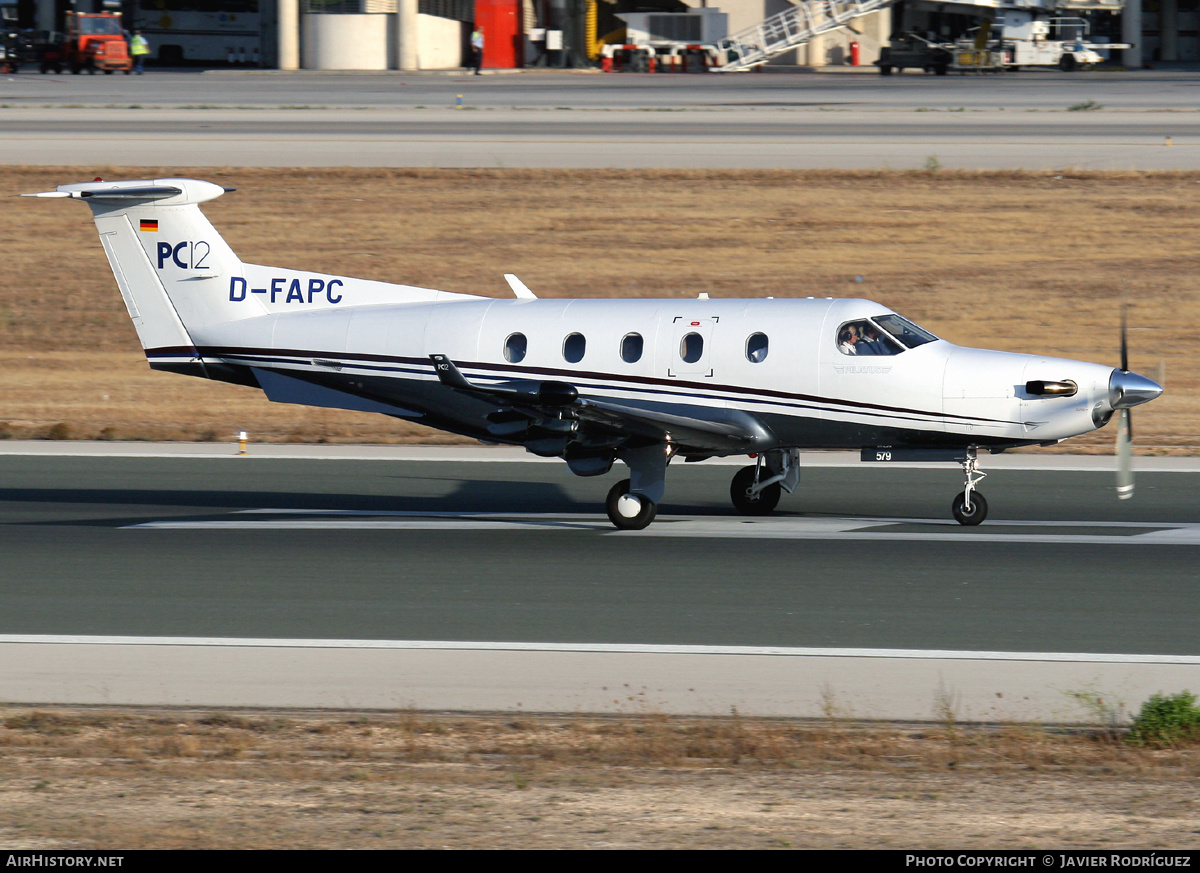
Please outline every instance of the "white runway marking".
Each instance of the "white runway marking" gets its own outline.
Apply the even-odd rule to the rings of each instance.
[[[1001,661],[1043,661],[1050,662],[1200,665],[1200,656],[1157,654],[1132,654],[888,649],[763,646],[716,646],[669,644],[579,643],[460,641],[193,637],[160,637],[71,635],[0,634],[0,644],[46,644],[69,645],[226,647],[322,649],[374,649],[399,650],[636,654],[665,655],[767,656],[809,658],[880,658],[930,660],[943,659]]]
[[[1200,523],[1139,523],[1071,521],[989,521],[978,527],[964,527],[951,520],[903,518],[762,518],[695,516],[661,517],[644,531],[624,532],[614,530],[606,517],[598,514],[404,512],[335,510],[258,509],[241,511],[228,518],[208,520],[174,519],[138,523],[127,529],[184,530],[316,530],[474,531],[487,530],[595,531],[605,535],[649,537],[678,537],[931,542],[1175,545],[1200,545]]]
[[[858,720],[943,721],[949,700],[957,722],[1107,724],[1161,689],[1196,687],[1200,674],[1200,656],[1009,652],[512,642],[265,639],[8,635],[0,637],[0,698],[9,703],[121,706],[264,707],[429,711],[728,716],[732,712],[753,716],[829,719],[831,702],[841,716]],[[1080,700],[1079,690],[1101,689],[1113,709],[1102,714]]]

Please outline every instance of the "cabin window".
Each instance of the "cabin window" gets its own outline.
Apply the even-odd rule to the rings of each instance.
[[[754,363],[758,363],[763,361],[767,358],[769,342],[768,337],[764,334],[760,332],[752,334],[748,337],[746,345],[746,356],[748,360]]]
[[[905,348],[870,319],[861,319],[856,321],[844,323],[837,331],[837,345],[840,352],[845,355],[868,356],[891,356],[903,352]]]
[[[525,335],[521,333],[513,333],[506,340],[504,346],[504,354],[505,360],[511,363],[519,363],[525,358],[527,349],[527,340]]]
[[[578,363],[583,359],[586,347],[586,341],[584,336],[579,333],[572,333],[565,338],[563,345],[563,356],[566,361],[570,363]]]
[[[634,363],[640,360],[643,352],[643,337],[637,333],[629,333],[622,338],[620,351],[622,360],[628,363]]]
[[[704,341],[702,334],[693,332],[687,334],[682,338],[680,348],[680,356],[683,361],[690,364],[698,362],[703,355]]]

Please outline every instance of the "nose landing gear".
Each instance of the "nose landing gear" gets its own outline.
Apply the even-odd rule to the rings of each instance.
[[[960,461],[964,474],[964,488],[963,493],[956,495],[952,503],[952,514],[961,525],[974,526],[979,524],[987,517],[988,505],[983,495],[975,490],[977,484],[988,475],[979,469],[977,451],[973,448],[968,450],[966,458]]]

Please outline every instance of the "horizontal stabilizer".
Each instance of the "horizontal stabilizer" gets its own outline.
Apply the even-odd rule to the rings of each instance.
[[[176,196],[182,193],[182,189],[170,186],[147,186],[143,187],[95,190],[65,191],[44,192],[24,195],[33,197],[87,199],[93,198],[107,200],[155,200]]]
[[[61,185],[56,190],[23,195],[42,198],[67,198],[99,203],[129,204],[161,202],[165,205],[197,204],[211,200],[234,189],[199,180],[183,179],[149,180],[107,182],[99,181]]]

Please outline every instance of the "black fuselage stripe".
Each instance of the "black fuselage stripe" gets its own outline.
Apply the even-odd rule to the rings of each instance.
[[[737,395],[743,400],[780,406],[826,412],[860,412],[880,417],[920,421],[913,416],[923,416],[929,419],[1008,425],[1021,423],[981,417],[958,415],[856,401],[834,399],[767,389],[728,386],[643,376],[530,367],[461,361],[455,363],[462,369],[497,371],[496,379],[517,378],[539,375],[612,382],[616,380],[618,384],[587,386],[592,388],[720,400],[731,399],[715,392]],[[284,349],[268,349],[213,346],[200,346],[195,349],[176,347],[146,350],[147,357],[195,355],[245,359],[258,364],[271,363],[286,365],[310,364],[313,357],[332,360],[358,368],[383,372],[409,373],[422,376],[433,375],[428,359],[358,353]],[[661,386],[657,389],[630,387],[622,383]]]

